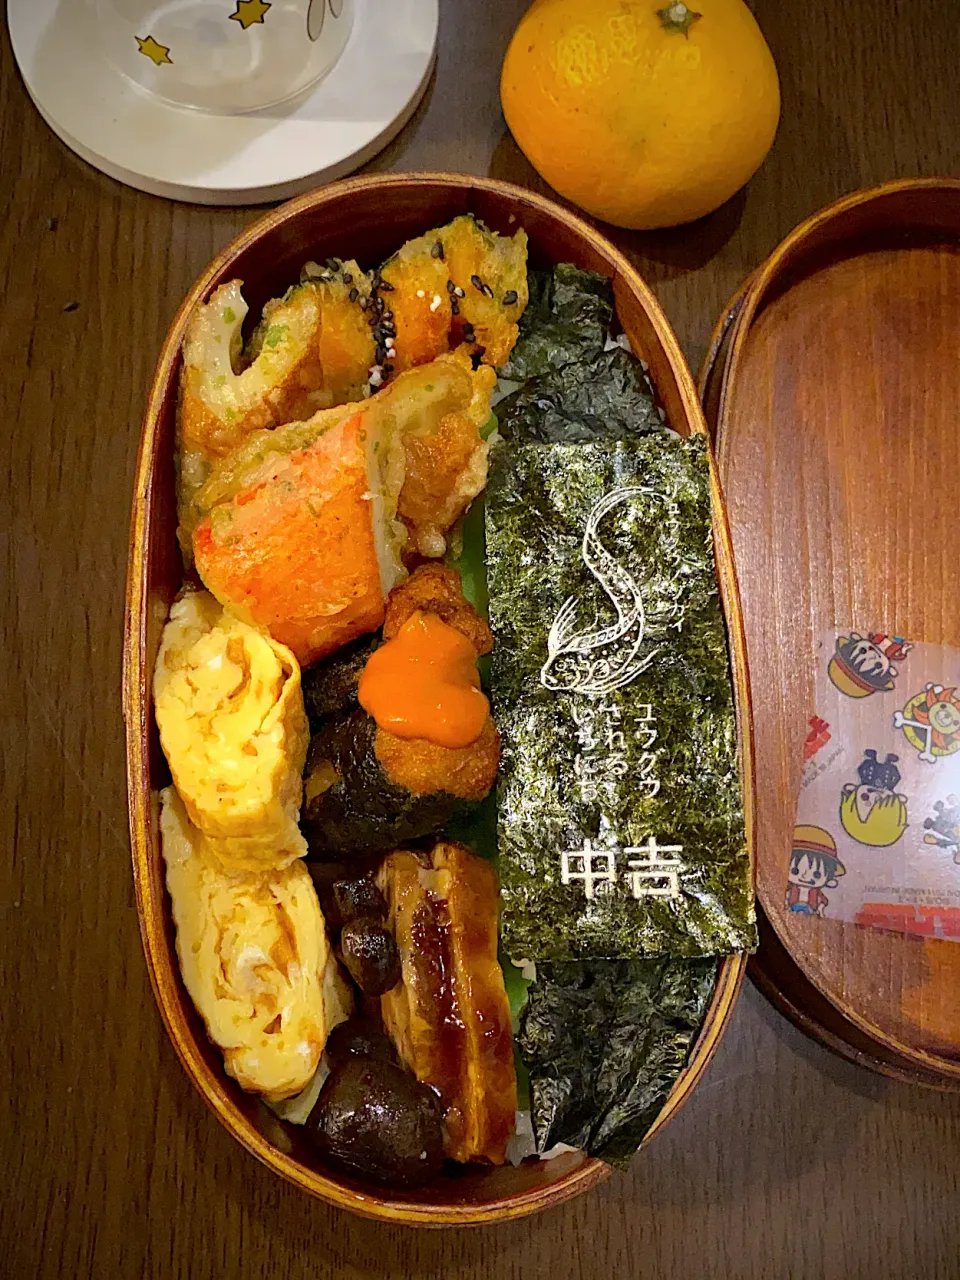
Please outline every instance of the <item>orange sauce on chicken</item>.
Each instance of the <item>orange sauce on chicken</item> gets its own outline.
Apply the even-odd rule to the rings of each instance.
[[[394,636],[373,653],[362,671],[358,691],[360,704],[382,729],[402,738],[425,739],[440,746],[456,749],[470,746],[479,737],[489,714],[489,702],[480,689],[480,679],[476,664],[476,650],[466,637],[434,614],[416,610]]]

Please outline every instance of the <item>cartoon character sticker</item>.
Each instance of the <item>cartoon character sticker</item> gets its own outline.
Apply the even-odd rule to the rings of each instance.
[[[951,852],[954,862],[960,864],[960,802],[956,795],[950,794],[945,802],[939,801],[934,804],[935,813],[933,817],[928,817],[923,824],[926,833],[923,838],[925,843]]]
[[[846,833],[859,843],[877,848],[890,846],[900,839],[908,825],[907,797],[896,791],[902,775],[897,767],[898,755],[888,753],[882,763],[878,760],[876,750],[865,750],[863,760],[857,769],[858,783],[847,783],[842,788],[840,808],[841,822]]]
[[[956,698],[956,688],[947,688],[939,684],[928,683],[923,692],[917,694],[909,700],[903,710],[895,713],[893,719],[894,728],[902,729],[908,741],[919,753],[918,759],[932,764],[939,758],[954,754],[960,747],[960,699]]]
[[[903,638],[879,633],[869,633],[865,636],[851,630],[850,635],[837,637],[835,651],[828,665],[828,674],[833,686],[850,698],[864,698],[878,692],[887,692],[893,689],[899,670],[894,664],[904,658],[913,646],[905,642]]]
[[[818,826],[798,825],[794,830],[785,902],[788,911],[801,914],[823,916],[829,900],[822,889],[837,887],[840,876],[845,875],[845,867],[837,855],[836,842],[828,832]]]

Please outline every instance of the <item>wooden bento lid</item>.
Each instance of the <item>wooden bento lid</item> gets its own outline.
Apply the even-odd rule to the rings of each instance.
[[[701,395],[716,442],[740,584],[755,716],[758,898],[764,916],[755,979],[787,1016],[831,1048],[885,1073],[943,1088],[960,1089],[960,866],[951,779],[960,777],[960,737],[935,749],[908,727],[919,697],[955,700],[951,686],[960,682],[960,537],[957,530],[960,429],[960,181],[929,179],[888,184],[844,198],[801,225],[748,281],[719,324],[700,378]],[[882,844],[841,811],[841,801],[856,804],[858,782],[877,786],[901,815]],[[840,759],[835,806],[820,824],[810,822],[810,792],[798,809],[800,793]],[[826,857],[818,895],[794,870],[805,852]],[[943,686],[913,687],[942,652]],[[864,645],[849,663],[838,648],[856,629]],[[852,880],[839,880],[851,868],[864,898],[854,914]],[[921,885],[931,873],[942,887],[930,897]],[[899,876],[905,883],[899,904],[888,887]],[[860,776],[840,777],[861,756]],[[871,909],[870,896],[879,896],[890,909]]]

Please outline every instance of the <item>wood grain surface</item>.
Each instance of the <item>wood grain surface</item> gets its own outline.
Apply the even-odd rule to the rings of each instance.
[[[815,924],[787,909],[784,894],[802,752],[812,709],[833,719],[835,713],[817,703],[817,674],[851,619],[871,618],[870,627],[956,648],[960,640],[951,582],[957,563],[952,502],[930,501],[939,475],[953,475],[960,466],[960,366],[954,357],[960,340],[960,182],[942,179],[891,183],[849,197],[802,224],[754,277],[708,382],[723,381],[715,418],[719,462],[733,525],[755,689],[758,761],[758,896],[770,924],[807,978],[891,1060],[901,1076],[912,1068],[960,1091],[960,948],[950,941],[862,928],[831,915]],[[848,872],[883,865],[883,853],[848,839],[836,828]],[[919,686],[871,702],[873,732],[886,730],[892,714]],[[774,985],[783,972],[781,948],[767,946],[754,963]],[[922,830],[921,796],[911,796],[914,841]],[[904,759],[913,751],[898,733],[889,743]],[[835,747],[845,736],[833,725]]]
[[[525,1223],[432,1235],[370,1224],[317,1204],[257,1165],[206,1112],[167,1044],[150,992],[136,925],[127,841],[119,683],[127,519],[141,412],[156,353],[181,297],[205,264],[256,212],[175,206],[122,188],[84,166],[51,136],[26,99],[4,36],[0,36],[0,446],[2,453],[2,804],[0,811],[0,1008],[4,1076],[0,1144],[0,1276],[23,1277],[229,1277],[546,1280],[683,1277],[706,1280],[960,1277],[960,1101],[869,1075],[813,1046],[748,988],[714,1063],[685,1111],[633,1166],[588,1197]],[[891,177],[956,172],[960,149],[960,30],[945,0],[880,0],[844,5],[828,0],[757,0],[754,6],[781,68],[785,116],[774,152],[746,193],[694,228],[613,236],[654,287],[696,367],[716,316],[735,287],[799,220],[842,192]],[[439,67],[426,102],[374,168],[447,168],[485,173],[544,189],[506,135],[496,98],[498,65],[523,0],[444,0]]]

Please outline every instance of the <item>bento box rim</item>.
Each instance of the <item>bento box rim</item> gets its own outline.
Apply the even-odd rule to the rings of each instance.
[[[530,1191],[481,1204],[423,1204],[363,1194],[311,1170],[276,1147],[245,1118],[206,1067],[189,1028],[182,1025],[178,998],[179,971],[165,941],[165,894],[158,900],[152,892],[147,824],[151,800],[148,725],[152,674],[146,663],[148,609],[146,536],[152,525],[152,483],[158,457],[157,428],[180,363],[180,351],[189,316],[198,302],[205,301],[217,276],[234,259],[277,226],[295,221],[302,212],[354,192],[429,185],[508,198],[521,208],[533,208],[557,220],[594,245],[641,303],[674,376],[690,429],[709,438],[693,378],[672,329],[653,294],[632,264],[608,239],[581,218],[535,192],[498,180],[448,172],[413,171],[349,178],[295,198],[258,217],[229,242],[195,280],[171,322],[156,365],[142,424],[135,474],[126,587],[122,689],[125,728],[129,825],[138,922],[151,985],[166,1031],[191,1082],[221,1123],[247,1150],[284,1179],[325,1202],[371,1219],[427,1227],[481,1225],[519,1219],[572,1198],[606,1178],[611,1170],[603,1161],[590,1158],[564,1177]],[[752,717],[741,612],[732,557],[732,545],[712,450],[710,458],[718,563],[735,676],[749,846],[753,858],[753,816]],[[697,1085],[721,1039],[742,986],[748,957],[743,954],[722,958],[711,1004],[686,1066],[644,1142],[648,1142],[676,1114]]]

